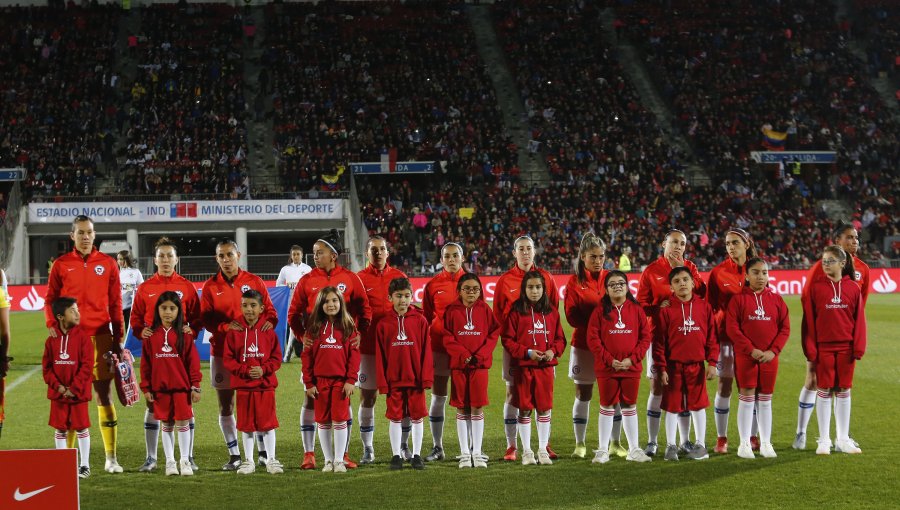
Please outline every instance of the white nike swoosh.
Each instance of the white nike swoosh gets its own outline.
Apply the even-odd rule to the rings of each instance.
[[[517,291],[518,290],[520,289],[510,289],[509,292],[512,293]]]
[[[312,287],[311,290],[314,291],[318,290],[318,287]]]
[[[75,268],[67,268],[67,271],[70,272],[75,270]]]
[[[224,292],[224,291],[222,292],[217,292],[216,294],[217,296],[223,294]]]
[[[366,292],[373,290],[375,288],[366,288]]]
[[[446,292],[442,290],[439,290],[438,292],[437,290],[435,294],[438,294]]]
[[[664,278],[662,277],[656,277],[657,280],[661,280]]]
[[[147,297],[152,297],[156,295],[156,293],[152,293],[147,295],[149,296]]]
[[[14,493],[14,499],[19,502],[24,501],[33,497],[56,486],[52,485],[37,490],[25,493],[21,493],[19,488],[17,487]]]

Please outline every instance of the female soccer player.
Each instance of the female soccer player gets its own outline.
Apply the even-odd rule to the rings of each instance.
[[[492,365],[494,349],[501,329],[490,308],[481,297],[483,287],[475,274],[467,273],[459,278],[457,285],[458,300],[447,306],[444,315],[444,342],[453,381],[452,386],[451,405],[457,409],[457,430],[461,453],[458,468],[487,468],[487,460],[483,453],[484,418],[483,409],[488,403],[488,372]]]
[[[804,353],[807,360],[815,366],[817,385],[817,416],[820,433],[816,454],[829,455],[831,448],[830,428],[832,396],[834,396],[836,438],[835,445],[839,451],[851,454],[861,453],[861,449],[849,439],[849,428],[851,409],[850,391],[856,362],[866,353],[866,323],[861,290],[855,280],[855,271],[852,258],[839,246],[829,246],[824,250],[821,262],[828,281],[814,281],[810,287],[809,297],[803,304],[803,317],[805,329],[802,333]]]
[[[785,301],[768,286],[768,265],[762,258],[752,258],[746,261],[747,286],[730,300],[725,319],[726,329],[734,347],[734,360],[739,390],[738,427],[741,441],[737,454],[743,458],[754,458],[751,442],[751,425],[754,415],[754,408],[758,405],[758,418],[761,442],[760,452],[763,457],[771,458],[777,456],[771,443],[772,411],[772,399],[778,368],[778,357],[788,339],[790,332],[789,314]]]
[[[857,257],[859,246],[859,239],[857,230],[850,224],[841,223],[833,232],[832,238],[836,244],[852,257],[853,266],[855,270],[855,279],[859,285],[864,306],[867,301],[870,287],[870,270],[867,264]],[[816,388],[815,367],[808,363],[805,383],[800,393],[798,411],[798,423],[793,448],[803,450],[806,444],[806,430],[816,402]],[[811,284],[815,281],[828,281],[821,262],[817,261],[809,270],[806,284],[803,290],[802,301],[807,301]],[[854,439],[850,436],[850,441],[858,447]],[[801,328],[805,327],[805,322]]]
[[[706,296],[706,286],[694,264],[684,258],[687,242],[686,236],[681,230],[673,229],[667,232],[663,244],[663,255],[647,266],[640,277],[637,301],[644,309],[653,326],[660,310],[669,306],[672,290],[669,284],[669,274],[674,267],[688,267],[693,279],[693,293],[701,298]],[[661,414],[660,405],[663,393],[662,385],[653,371],[655,364],[648,358],[648,376],[653,380],[647,406],[648,443],[645,451],[650,457],[657,453],[657,442]],[[691,447],[688,438],[690,427],[690,413],[682,413],[679,428],[686,451]]]
[[[324,235],[313,244],[313,253],[315,268],[300,280],[294,292],[288,312],[289,326],[297,338],[303,338],[306,331],[305,325],[314,310],[317,297],[322,288],[331,286],[337,288],[346,304],[347,311],[354,320],[358,331],[366,331],[373,317],[365,289],[358,275],[338,264],[338,257],[343,250],[337,230],[331,230],[328,234]],[[301,437],[305,451],[301,469],[312,469],[316,468],[314,450],[316,433],[315,426],[315,411],[313,399],[308,398],[301,410]],[[357,467],[345,451],[343,462],[349,470]],[[352,411],[347,424],[347,438],[352,428]]]
[[[551,306],[544,275],[534,269],[524,274],[520,286],[519,297],[513,304],[503,327],[502,340],[505,352],[509,354],[513,382],[514,402],[518,410],[518,430],[522,438],[523,450],[522,465],[553,464],[547,447],[549,443],[555,368],[565,347],[565,339],[557,306]],[[537,460],[531,446],[531,412],[536,409],[539,446]]]
[[[594,383],[596,379],[594,372],[594,358],[586,342],[588,322],[605,293],[604,282],[607,271],[602,268],[606,257],[606,243],[594,234],[588,231],[581,239],[576,273],[569,278],[565,290],[565,312],[568,322],[574,329],[572,336],[568,375],[575,384],[576,397],[574,403],[572,413],[576,445],[573,453],[573,457],[584,458],[586,454],[585,438]],[[621,428],[621,413],[619,419],[614,421],[614,428]],[[618,442],[619,431],[613,430],[612,436]]]
[[[605,463],[609,461],[609,447],[616,406],[621,406],[622,419],[629,447],[626,460],[637,462],[647,462],[652,460],[639,446],[636,404],[642,367],[640,362],[652,340],[652,333],[644,312],[628,288],[627,276],[623,271],[612,270],[604,278],[605,295],[591,317],[588,328],[587,342],[595,361],[594,371],[597,375],[600,403],[599,428],[599,446],[592,463]]]
[[[493,307],[494,314],[499,324],[505,324],[514,302],[520,298],[520,290],[525,272],[536,271],[541,274],[545,282],[546,293],[551,307],[558,310],[559,298],[558,289],[550,273],[534,265],[535,243],[531,237],[524,235],[517,238],[514,242],[513,252],[516,262],[514,266],[500,277],[495,288]],[[504,349],[503,354],[503,370],[502,377],[506,384],[506,400],[504,406],[504,420],[507,443],[507,448],[503,458],[507,461],[516,461],[518,409],[513,405],[515,392],[513,388],[514,376],[511,372],[510,353]],[[555,452],[547,450],[551,458],[556,458]]]
[[[717,334],[720,344],[718,368],[719,384],[714,403],[715,423],[717,434],[717,441],[713,451],[722,454],[727,453],[728,447],[727,435],[731,393],[734,376],[734,348],[725,327],[725,317],[728,304],[732,297],[741,293],[744,287],[747,269],[745,265],[748,258],[756,257],[756,249],[750,236],[744,229],[733,228],[726,231],[725,244],[728,257],[711,271],[709,276],[708,301],[715,313],[717,328]],[[758,441],[754,447],[759,448]],[[750,440],[756,439],[755,434]]]
[[[462,247],[453,241],[444,245],[441,250],[441,261],[444,269],[432,278],[424,287],[423,312],[430,323],[431,347],[433,351],[434,369],[434,377],[429,414],[430,426],[433,438],[433,450],[424,459],[429,462],[443,459],[444,455],[442,439],[444,426],[444,413],[450,374],[449,359],[443,344],[444,331],[444,312],[446,307],[458,299],[457,285],[460,279],[466,273],[461,269],[464,253]]]

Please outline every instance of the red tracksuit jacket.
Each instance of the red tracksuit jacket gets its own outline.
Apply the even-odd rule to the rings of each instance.
[[[382,318],[374,327],[373,338],[376,348],[377,381],[379,392],[385,394],[394,388],[412,388],[423,389],[431,387],[434,377],[433,359],[428,330],[428,322],[418,308],[411,306],[405,315],[401,317],[392,308],[391,315]]]
[[[533,313],[522,314],[511,307],[504,326],[501,337],[504,349],[510,353],[512,366],[529,367],[543,367],[556,365],[566,346],[566,341],[558,311],[555,307],[547,314]],[[529,349],[544,352],[551,349],[554,354],[554,359],[548,362],[542,361],[534,361],[526,356]]]
[[[599,305],[600,301],[605,294],[605,288],[603,284],[607,271],[603,269],[595,280],[590,272],[586,272],[586,279],[583,283],[578,281],[577,275],[572,275],[566,283],[564,304],[566,317],[569,323],[574,329],[572,336],[572,346],[584,350],[588,350],[587,335],[587,327],[595,308]]]
[[[505,273],[499,278],[496,284],[494,294],[493,309],[495,316],[500,324],[504,324],[513,304],[519,297],[522,281],[526,272],[516,265]],[[544,278],[546,287],[544,291],[547,295],[553,308],[557,310],[559,302],[559,290],[551,274],[545,270],[533,265],[532,270],[538,271]]]
[[[726,313],[730,300],[735,296],[741,293],[745,285],[746,265],[739,267],[731,258],[727,258],[713,269],[709,276],[707,301],[714,309],[717,328],[717,335],[720,341],[731,340],[726,327]]]
[[[393,309],[388,292],[390,281],[396,278],[407,278],[406,274],[399,270],[388,265],[381,271],[369,264],[365,269],[357,273],[364,287],[372,315],[370,324],[373,326],[379,322],[381,318],[393,315]],[[361,353],[369,355],[376,353],[374,330],[370,327],[362,333],[360,348]]]
[[[154,331],[151,337],[142,341],[142,356],[140,366],[141,378],[140,387],[143,392],[165,392],[188,391],[193,387],[199,388],[202,377],[199,356],[194,342],[195,336],[189,333],[184,333],[184,343],[182,352],[178,352],[176,347],[177,339],[175,328],[168,330],[159,325]]]
[[[500,331],[500,327],[489,306],[480,299],[475,302],[471,309],[467,309],[459,300],[447,306],[444,312],[444,346],[449,356],[449,365],[451,369],[481,368],[486,369],[491,368],[493,359],[493,351],[496,346]],[[465,360],[473,356],[473,362],[467,364]],[[471,319],[471,325],[467,319],[467,314]]]
[[[642,360],[653,339],[651,327],[641,306],[627,299],[621,308],[621,324],[619,320],[619,312],[614,308],[609,314],[609,318],[604,317],[602,305],[597,307],[591,317],[587,330],[587,344],[594,357],[595,374],[599,377],[640,377],[642,370]],[[611,367],[613,360],[623,360],[629,358],[633,364],[628,371],[616,371]],[[625,326],[620,328],[617,324]]]
[[[303,382],[308,387],[315,385],[318,377],[324,377],[344,379],[346,383],[356,384],[357,380],[360,362],[360,353],[358,349],[351,346],[353,337],[345,338],[342,331],[337,327],[333,327],[331,323],[326,323],[316,334],[312,346],[303,349],[301,356]]]
[[[189,325],[195,333],[199,333],[202,328],[199,297],[193,283],[177,273],[168,278],[156,273],[137,287],[135,292],[130,321],[130,325],[136,337],[140,337],[140,333],[144,327],[152,327],[158,296],[167,291],[173,291],[178,293],[182,301],[182,309],[185,323]]]
[[[804,352],[808,361],[816,361],[820,344],[844,342],[852,344],[854,358],[859,359],[865,354],[867,339],[867,329],[861,290],[857,283],[845,275],[840,282],[822,281],[814,281],[810,287],[809,298],[803,302],[803,319],[805,326],[802,336]],[[840,295],[840,303],[831,301]]]
[[[716,335],[716,327],[712,308],[707,302],[695,295],[689,302],[682,303],[674,294],[670,294],[668,307],[659,309],[653,339],[653,363],[660,371],[665,370],[668,361],[690,363],[706,361],[715,365],[718,361],[719,348]],[[685,319],[692,317],[693,325],[685,325]]]
[[[61,400],[71,402],[87,402],[91,400],[92,382],[92,373],[94,362],[94,348],[88,334],[77,325],[66,334],[59,333],[56,338],[48,337],[45,343],[42,363],[44,380],[48,386],[47,398],[51,400]],[[75,399],[68,399],[57,391],[60,384],[68,388],[74,395]]]
[[[114,339],[121,340],[124,328],[119,270],[116,260],[109,256],[98,251],[96,246],[86,259],[75,250],[59,257],[53,264],[49,277],[44,309],[47,328],[56,328],[58,325],[51,308],[52,303],[61,296],[77,298],[81,318],[80,326],[88,336],[109,333],[111,324]]]
[[[233,281],[228,281],[220,271],[204,283],[201,294],[201,322],[211,335],[210,342],[213,356],[222,357],[224,350],[224,341],[229,329],[229,324],[233,321],[243,322],[243,316],[241,310],[241,295],[248,290],[255,290],[262,293],[264,310],[258,321],[272,323],[274,327],[278,322],[277,313],[271,300],[264,282],[261,278],[247,271],[239,270]]]
[[[446,306],[458,301],[457,282],[466,273],[462,270],[455,273],[450,273],[446,271],[442,271],[429,280],[424,289],[423,312],[426,318],[430,323],[431,347],[435,352],[446,352],[443,342],[445,334],[444,325],[444,317]]]
[[[770,350],[777,355],[782,351],[789,338],[790,330],[789,311],[783,299],[768,286],[758,294],[746,286],[741,293],[731,298],[728,307],[725,322],[729,337],[732,341],[736,352],[749,356],[755,348],[763,351]],[[758,309],[764,310],[763,314],[756,313]]]
[[[230,372],[231,388],[236,390],[253,391],[274,390],[278,385],[276,373],[282,362],[282,353],[280,342],[274,329],[261,330],[264,321],[260,320],[252,327],[248,327],[246,321],[242,319],[243,331],[229,330],[225,338],[223,360],[224,365]],[[259,379],[251,379],[248,374],[249,368],[259,366],[263,368],[263,377]]]
[[[668,276],[672,269],[667,259],[661,256],[649,265],[641,274],[638,291],[636,298],[638,302],[643,308],[649,319],[655,320],[660,303],[668,298],[671,302],[672,292]],[[693,277],[694,285],[693,295],[702,298],[706,295],[707,287],[695,265],[691,261],[685,260],[685,266],[689,268]]]
[[[365,331],[372,320],[372,311],[362,282],[357,274],[341,266],[336,266],[330,273],[318,268],[313,268],[311,272],[300,279],[295,288],[288,312],[288,323],[297,338],[302,338],[305,331],[306,320],[312,312],[319,292],[324,287],[332,286],[341,291],[349,313],[355,320],[358,330]]]

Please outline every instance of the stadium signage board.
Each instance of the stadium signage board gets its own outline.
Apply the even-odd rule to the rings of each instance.
[[[306,220],[343,219],[342,199],[297,200],[266,200],[192,201],[61,203],[32,203],[28,205],[28,222],[32,224],[56,224],[69,223],[78,215],[88,215],[97,223],[170,222],[238,221]]]
[[[37,510],[55,509],[59,510],[80,508],[79,499],[79,485],[77,475],[77,449],[27,449],[0,451],[0,508],[6,509]]]
[[[779,164],[785,162],[789,163],[798,161],[804,164],[832,164],[836,162],[836,152],[832,151],[753,151],[750,156],[755,162],[765,164]]]
[[[25,169],[20,167],[14,168],[0,168],[0,181],[6,182],[11,181],[20,181],[24,179],[26,173]]]
[[[421,162],[399,161],[397,162],[389,161],[383,162],[358,162],[350,163],[350,167],[353,174],[374,174],[383,173],[387,174],[394,173],[434,173],[435,162]]]

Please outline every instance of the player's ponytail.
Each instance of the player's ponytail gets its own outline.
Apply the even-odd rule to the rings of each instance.
[[[605,252],[607,248],[606,243],[598,236],[592,232],[586,232],[582,237],[580,242],[577,265],[576,276],[577,281],[581,284],[585,284],[587,277],[584,262],[582,256],[588,251],[595,248],[600,248]]]

